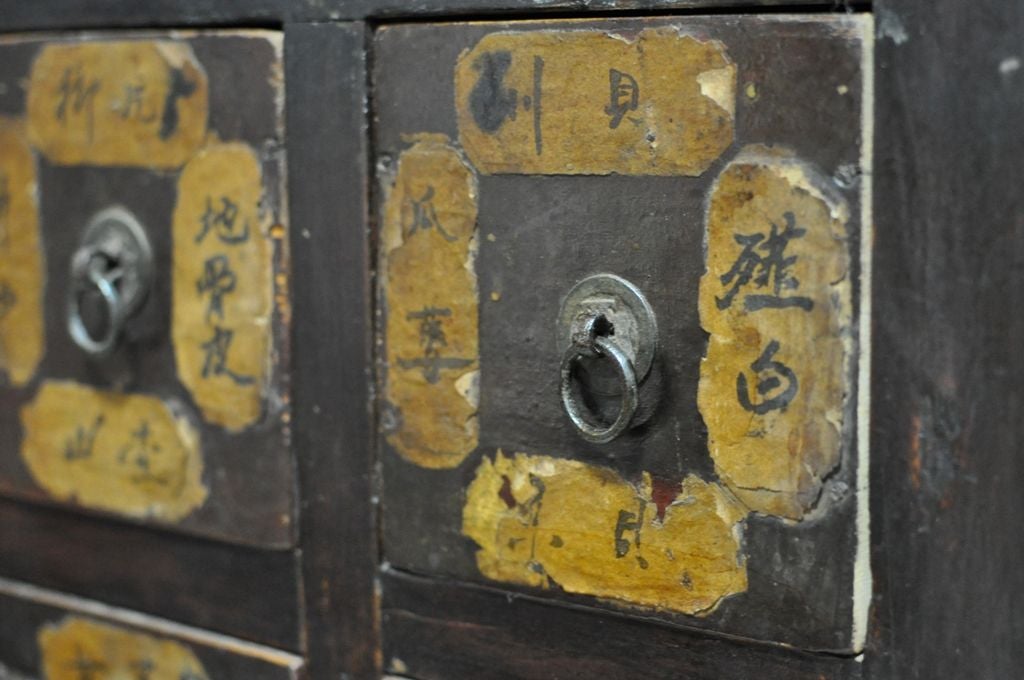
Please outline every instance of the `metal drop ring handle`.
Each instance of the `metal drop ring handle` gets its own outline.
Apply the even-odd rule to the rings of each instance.
[[[92,260],[93,254],[83,253],[84,257],[76,263],[76,280],[72,288],[69,301],[68,330],[76,344],[87,353],[98,356],[106,355],[114,348],[127,316],[127,310],[114,282],[95,267]],[[107,316],[106,331],[99,339],[95,339],[86,327],[81,315],[80,304],[81,293],[89,283],[99,291],[107,307]],[[88,272],[84,276],[79,273],[83,268]]]
[[[627,429],[635,414],[638,406],[638,384],[632,360],[609,337],[599,336],[593,338],[591,347],[575,343],[571,344],[563,356],[561,367],[561,396],[564,408],[583,438],[594,443],[608,443]],[[588,409],[577,400],[572,388],[572,373],[575,362],[580,358],[594,355],[608,357],[614,362],[623,386],[622,398],[619,413],[616,419],[610,426],[604,427],[594,424],[585,413]]]

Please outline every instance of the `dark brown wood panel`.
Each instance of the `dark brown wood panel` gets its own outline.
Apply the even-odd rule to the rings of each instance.
[[[470,587],[389,571],[383,577],[384,666],[390,671],[422,680],[453,680],[457,678],[528,680],[583,678],[631,679],[670,678],[709,680],[758,678],[764,680],[853,680],[861,677],[857,660],[809,654],[713,636],[701,632],[640,621],[588,608],[566,608],[528,597],[515,596],[490,588]]]
[[[1021,181],[1024,152],[1024,3],[993,0],[974,2],[904,0],[879,3],[877,15],[874,324],[872,439],[872,528],[876,592],[866,667],[871,678],[1016,678],[1024,668],[1024,460],[1021,456],[1024,356],[1024,210]]]
[[[266,551],[230,545],[127,525],[121,525],[56,509],[37,507],[0,499],[0,575],[57,590],[287,650],[300,650],[299,567],[295,553]]]
[[[291,238],[297,273],[293,286],[295,363],[294,368],[294,444],[298,457],[303,498],[301,544],[310,679],[377,677],[377,624],[374,575],[378,554],[371,492],[373,431],[370,404],[370,301],[367,208],[366,35],[363,25],[292,25],[286,30],[291,204],[295,226]]]

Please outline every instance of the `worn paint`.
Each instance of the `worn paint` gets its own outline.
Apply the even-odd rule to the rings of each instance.
[[[178,197],[173,216],[173,342],[179,378],[189,389],[207,421],[237,431],[254,423],[261,416],[270,367],[273,342],[272,313],[274,302],[274,234],[285,230],[282,224],[275,224],[268,210],[262,210],[264,191],[260,161],[253,149],[241,143],[214,144],[200,151],[185,167],[178,181]],[[286,277],[275,285],[286,286]]]
[[[0,116],[0,380],[4,375],[10,383],[17,386],[26,384],[34,375],[44,350],[44,324],[42,306],[45,281],[45,270],[40,236],[37,182],[35,158],[27,142],[23,122]]]
[[[479,354],[477,280],[475,271],[477,200],[476,178],[459,153],[442,136],[424,135],[400,155],[396,177],[385,204],[382,244],[386,314],[386,370],[384,394],[390,416],[386,425],[387,440],[405,459],[428,468],[455,468],[477,445],[478,432]]]
[[[568,592],[591,595],[636,605],[697,615],[709,613],[727,596],[747,590],[746,564],[741,551],[742,521],[747,512],[725,489],[692,475],[675,484],[657,483],[646,473],[638,483],[629,483],[610,470],[576,461],[518,453],[508,458],[500,450],[493,460],[484,457],[467,492],[463,515],[463,533],[478,544],[477,563],[482,575],[498,581],[537,587],[560,587]]]
[[[45,381],[32,402],[22,408],[20,415],[24,433],[20,454],[36,482],[53,498],[137,518],[153,517],[169,521],[181,520],[202,504],[208,496],[202,480],[203,464],[198,433],[180,409],[153,396],[110,392],[71,382]]]
[[[52,162],[63,165],[135,166],[157,168],[177,168],[184,164],[203,143],[207,133],[208,103],[208,79],[189,46],[181,41],[93,41],[59,42],[44,45],[33,63],[28,85],[28,127],[30,140]]]
[[[49,680],[80,680],[87,678],[118,680],[132,678],[144,678],[148,680],[208,680],[208,676],[200,661],[189,647],[172,639],[160,638],[125,628],[71,615],[56,624],[48,623],[42,626],[37,635],[41,661],[42,675]]]
[[[827,179],[807,164],[783,152],[760,147],[748,147],[722,171],[713,188],[707,216],[706,271],[700,283],[700,311],[702,325],[711,335],[701,370],[698,405],[708,428],[708,444],[719,476],[751,510],[796,520],[804,517],[818,502],[824,478],[840,464],[844,428],[847,424],[852,348],[850,263],[847,203],[830,189]]]
[[[733,141],[737,70],[720,42],[689,34],[681,27],[661,27],[627,34],[595,30],[538,30],[490,34],[459,57],[455,77],[456,105],[461,143],[473,165],[483,173],[556,174],[700,175]]]

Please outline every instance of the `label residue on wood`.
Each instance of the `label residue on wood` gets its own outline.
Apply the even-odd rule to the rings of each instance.
[[[518,453],[509,458],[499,451],[493,461],[484,457],[468,490],[463,513],[463,533],[478,544],[477,563],[482,575],[498,581],[538,587],[558,586],[568,592],[591,595],[636,605],[697,615],[709,613],[727,596],[747,590],[746,566],[741,551],[742,520],[747,512],[726,490],[692,475],[675,484],[658,483],[645,473],[637,484],[627,482],[610,470],[569,460]]]
[[[707,267],[700,284],[700,313],[703,326],[711,335],[701,370],[698,404],[708,429],[708,443],[719,477],[752,511],[799,520],[817,504],[825,477],[840,464],[853,341],[848,223],[850,216],[848,205],[830,189],[828,180],[806,164],[786,154],[761,147],[750,147],[724,169],[713,188],[708,212],[706,238]]]
[[[54,498],[88,507],[140,518],[153,517],[173,522],[184,518],[205,501],[208,492],[202,481],[203,466],[198,433],[186,418],[156,397],[103,391],[77,383],[46,381],[31,403],[22,408],[20,416],[24,434],[20,454],[36,482]]]
[[[733,141],[737,72],[721,42],[689,35],[678,27],[648,28],[631,34],[592,30],[539,30],[490,34],[459,57],[455,75],[456,106],[461,144],[475,167],[485,174],[700,175]]]
[[[12,385],[23,385],[32,379],[44,351],[44,324],[42,307],[45,281],[45,273],[39,229],[36,165],[35,158],[26,140],[24,127],[21,121],[0,117],[0,381],[5,375]]]
[[[134,166],[156,168],[174,168],[182,166],[204,142],[207,130],[208,106],[208,82],[205,74],[188,44],[172,41],[87,41],[46,44],[33,62],[28,85],[28,125],[31,142],[53,163],[64,165]]]
[[[76,616],[69,616],[57,624],[44,624],[38,632],[37,637],[40,652],[42,675],[49,680],[121,680],[208,680],[208,675],[193,651],[181,643]]]
[[[385,384],[387,440],[403,458],[427,468],[449,468],[457,466],[477,445],[478,429],[477,416],[479,366],[477,281],[475,271],[477,200],[476,178],[462,158],[443,136],[421,135],[413,146],[401,154],[394,183],[385,205],[382,244],[386,314],[386,369]]]
[[[185,167],[178,181],[178,196],[173,218],[173,339],[178,375],[191,392],[207,421],[237,432],[260,418],[270,368],[273,332],[272,313],[274,303],[273,230],[283,230],[261,206],[264,194],[260,161],[253,149],[239,142],[209,146],[198,153]]]

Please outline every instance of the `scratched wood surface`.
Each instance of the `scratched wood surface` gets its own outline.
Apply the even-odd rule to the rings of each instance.
[[[220,427],[223,418],[204,416],[208,409],[197,389],[201,377],[186,384],[179,369],[183,354],[175,351],[180,321],[172,314],[172,289],[202,297],[195,284],[201,277],[201,262],[193,271],[173,259],[172,217],[178,197],[178,171],[168,168],[100,166],[88,158],[80,165],[38,156],[39,196],[46,279],[44,304],[46,351],[33,382],[23,388],[0,386],[0,493],[40,503],[67,502],[86,512],[118,509],[105,503],[86,502],[89,494],[71,491],[54,498],[26,463],[24,452],[28,438],[18,413],[35,399],[43,380],[80,383],[110,392],[144,393],[178,405],[196,427],[204,490],[192,492],[205,498],[174,518],[161,518],[159,510],[129,513],[128,518],[240,543],[281,548],[295,543],[294,474],[288,439],[287,411],[288,331],[282,316],[262,317],[255,334],[269,334],[275,346],[271,363],[269,350],[255,353],[253,364],[269,366],[266,381],[249,389],[257,392],[245,420]],[[113,204],[125,206],[145,227],[154,252],[154,286],[143,307],[126,324],[123,341],[113,354],[95,361],[77,347],[66,330],[69,265],[87,219]],[[267,200],[261,203],[260,219],[284,218],[284,203],[280,194],[281,125],[273,80],[280,80],[279,56],[271,43],[258,36],[194,36],[178,43],[195,57],[209,90],[208,108],[197,121],[204,142],[207,130],[224,141],[243,142],[260,154]],[[5,57],[0,68],[0,112],[11,117],[42,116],[51,112],[48,99],[27,115],[30,67],[45,42],[14,40],[0,46]],[[133,112],[148,119],[156,115],[143,100]],[[49,98],[51,83],[40,83],[36,99]],[[201,341],[196,341],[191,358],[202,366]],[[99,116],[93,125],[114,124],[121,118]],[[106,444],[115,458],[119,440],[114,436]],[[270,271],[258,288],[270,291]],[[38,127],[51,137],[62,130]],[[200,339],[207,328],[190,330]],[[86,436],[93,424],[84,423]],[[237,104],[244,92],[245,106]],[[252,230],[266,231],[257,223]]]
[[[745,145],[757,142],[788,149],[828,174],[860,160],[860,54],[852,26],[839,17],[819,22],[752,17],[652,21],[630,20],[567,24],[397,25],[376,32],[375,84],[376,146],[382,191],[402,180],[403,152],[416,132],[442,133],[450,140],[468,141],[452,102],[466,101],[451,81],[459,55],[489,34],[505,30],[599,30],[629,36],[655,35],[658,27],[674,27],[720,41],[736,69],[735,138],[708,169],[694,177],[637,176],[636,166],[594,166],[601,175],[538,174],[513,162],[499,171],[478,169],[479,197],[477,273],[480,335],[479,446],[453,464],[423,464],[390,446],[392,433],[418,426],[415,418],[384,402],[380,427],[389,439],[381,441],[383,556],[394,569],[481,583],[510,582],[506,587],[566,602],[613,608],[663,620],[811,649],[851,650],[855,529],[854,445],[848,428],[841,451],[843,460],[826,494],[830,507],[812,518],[788,525],[776,518],[752,513],[743,523],[742,553],[706,557],[745,566],[724,590],[682,569],[671,580],[700,594],[675,609],[630,606],[628,587],[619,594],[602,582],[634,562],[632,554],[604,565],[600,548],[612,545],[615,505],[599,491],[627,479],[641,489],[644,473],[670,492],[688,475],[717,481],[697,400],[697,385],[706,336],[698,317],[698,285],[703,270],[704,205],[718,171]],[[554,332],[560,300],[579,279],[601,270],[616,273],[638,284],[658,313],[660,349],[655,366],[641,391],[643,425],[608,445],[589,445],[575,433],[559,402],[557,382],[562,351]],[[506,571],[514,545],[530,546],[529,534],[515,531],[518,498],[529,496],[526,478],[556,470],[560,459],[579,460],[610,479],[575,489],[594,503],[593,512],[558,514],[574,496],[562,492],[537,534],[557,547],[540,565],[562,570],[553,560],[565,534],[591,535],[592,548],[572,549],[581,561],[574,570],[594,576],[564,576],[572,585],[548,587],[529,559],[514,573]],[[473,494],[491,459],[521,453],[533,455],[533,470],[506,471],[507,496]],[[848,186],[842,198],[850,204],[851,247],[857,252],[858,188]],[[596,101],[580,100],[573,106],[605,116],[608,68]],[[722,549],[716,523],[709,523],[697,552]],[[642,590],[651,572],[634,566],[621,578]],[[381,367],[385,380],[403,368],[389,347]],[[549,53],[543,77],[557,79],[557,46]],[[416,295],[431,295],[432,273],[424,268]],[[381,314],[389,314],[388,281],[382,284]],[[545,143],[557,146],[559,129],[544,128]],[[705,50],[699,58],[717,70],[719,58]],[[530,127],[530,115],[520,111],[514,125]],[[431,399],[460,398],[449,388]],[[613,386],[605,408],[617,406]],[[444,248],[450,240],[442,235],[433,242]],[[383,230],[392,228],[382,208]],[[496,567],[482,566],[496,554]],[[419,237],[406,228],[408,243]]]
[[[292,680],[301,676],[301,657],[233,638],[211,635],[200,630],[166,625],[167,621],[106,608],[92,601],[66,597],[58,593],[3,579],[0,585],[0,656],[3,666],[31,677],[77,680],[83,677],[130,677],[144,671],[151,680],[205,680],[222,677],[262,680]]]

